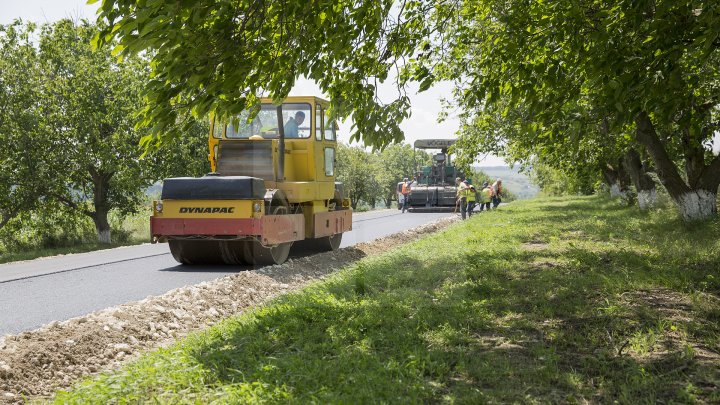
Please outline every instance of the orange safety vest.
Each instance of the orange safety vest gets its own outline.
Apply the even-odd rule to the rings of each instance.
[[[407,195],[409,192],[409,184],[408,182],[404,182],[402,185],[401,192],[403,195]]]

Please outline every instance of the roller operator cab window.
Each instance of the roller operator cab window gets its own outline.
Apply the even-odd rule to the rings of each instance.
[[[328,176],[333,176],[334,174],[335,149],[333,148],[328,147],[324,149],[325,153],[325,162],[324,160],[325,166],[325,175]]]
[[[320,104],[316,105],[315,114],[315,118],[316,140],[320,141],[321,139],[322,141],[322,110]]]
[[[247,139],[254,135],[262,136],[263,138],[270,139],[279,137],[278,128],[277,110],[275,105],[267,103],[262,104],[258,113],[251,122],[247,122],[251,112],[244,111],[230,121],[227,126],[226,137],[230,139]],[[310,138],[310,134],[311,105],[306,103],[285,103],[282,105],[283,117],[283,123],[286,138]]]
[[[337,124],[326,119],[324,128],[325,130],[325,140],[334,141],[336,140],[336,136]]]
[[[217,139],[223,138],[222,137],[222,135],[224,127],[220,121],[221,120],[213,118],[213,137]]]

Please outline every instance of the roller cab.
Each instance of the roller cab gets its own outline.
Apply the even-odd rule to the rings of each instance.
[[[286,260],[293,243],[300,241],[303,248],[310,250],[334,250],[340,247],[342,233],[352,229],[352,212],[349,199],[344,197],[342,184],[335,181],[336,124],[326,118],[327,102],[315,97],[291,97],[279,106],[264,98],[258,112],[253,118],[248,111],[226,120],[212,119],[209,141],[209,158],[213,172],[201,178],[165,178],[160,201],[153,201],[153,214],[150,220],[152,242],[168,242],[174,258],[182,264],[279,264]]]

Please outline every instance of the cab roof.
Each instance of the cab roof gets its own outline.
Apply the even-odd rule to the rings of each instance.
[[[285,103],[294,103],[303,102],[313,104],[319,104],[326,107],[329,103],[328,101],[319,97],[313,96],[289,96],[282,101]],[[265,104],[269,103],[273,103],[272,98],[266,97],[261,97],[261,103]]]

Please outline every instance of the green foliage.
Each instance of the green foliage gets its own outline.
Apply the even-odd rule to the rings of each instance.
[[[23,24],[19,21],[7,26],[0,26],[0,141],[4,146],[0,154],[0,229],[19,214],[29,218],[45,215],[62,205],[68,221],[81,228],[78,213],[93,219],[100,241],[110,242],[108,215],[112,210],[124,215],[133,213],[143,204],[145,188],[169,175],[197,175],[210,171],[207,159],[207,123],[191,119],[179,142],[152,155],[141,156],[144,151],[138,144],[144,133],[135,129],[135,112],[144,105],[140,93],[148,79],[147,59],[130,56],[119,62],[107,48],[94,52],[89,43],[98,30],[86,21],[76,24],[66,19],[51,25]],[[79,243],[85,239],[84,232],[62,232],[67,243]],[[10,246],[24,243],[21,237],[7,242]],[[30,221],[25,226],[39,226],[42,222]],[[41,228],[31,228],[28,233],[42,232]]]
[[[533,180],[540,188],[543,194],[552,196],[575,195],[590,195],[597,191],[597,187],[601,180],[598,172],[592,168],[586,171],[584,177],[576,173],[570,175],[560,170],[536,160],[532,165],[531,174]]]
[[[360,201],[364,201],[374,208],[378,197],[378,191],[380,187],[375,176],[375,169],[377,168],[376,157],[359,146],[350,147],[342,144],[338,144],[337,153],[337,180],[343,183],[345,195],[351,199],[352,208],[355,209]]]
[[[140,133],[135,132],[133,113],[142,106],[140,94],[146,75],[142,60],[130,58],[118,63],[108,50],[93,52],[89,42],[97,30],[86,22],[76,26],[66,19],[51,26],[44,26],[40,34],[40,53],[43,68],[39,73],[44,81],[48,95],[40,99],[43,111],[49,122],[46,130],[54,137],[56,150],[51,159],[63,161],[65,169],[56,174],[65,178],[67,186],[63,192],[58,191],[52,196],[70,206],[85,210],[98,224],[110,209],[115,208],[129,212],[137,206],[143,196],[142,192],[153,180],[147,164],[138,158],[142,152],[139,146]],[[94,201],[90,209],[81,207],[87,200]]]
[[[470,160],[479,152],[496,151],[514,161],[526,164],[537,155],[545,164],[572,176],[584,177],[583,170],[576,172],[572,167],[585,166],[598,168],[620,156],[627,144],[640,143],[652,158],[664,185],[678,202],[683,193],[700,188],[715,194],[720,183],[720,158],[713,156],[705,146],[717,129],[720,48],[716,33],[717,23],[714,5],[689,1],[652,2],[564,1],[492,1],[462,3],[436,7],[435,14],[448,17],[445,30],[440,32],[432,59],[415,61],[419,66],[432,66],[439,79],[456,81],[454,97],[462,112],[463,122],[461,141],[458,146]],[[683,165],[687,170],[687,179],[681,177]]]
[[[720,400],[716,388],[720,375],[714,355],[720,341],[719,280],[713,270],[720,266],[720,225],[716,220],[687,228],[674,213],[663,210],[642,213],[594,196],[517,202],[500,210],[480,214],[447,230],[349,266],[327,280],[195,334],[177,344],[146,355],[119,370],[94,378],[56,395],[55,403],[118,402],[174,402],[409,403],[559,403],[563,402],[640,403],[711,403]]]
[[[113,209],[109,214],[109,222],[113,235],[113,244],[98,244],[96,231],[91,220],[85,215],[56,204],[43,204],[43,209],[31,212],[24,212],[9,222],[0,232],[0,263],[34,259],[62,254],[77,253],[98,250],[118,246],[145,243],[150,240],[148,218],[150,214],[148,205],[134,214],[124,215]]]
[[[184,112],[191,110],[199,118],[214,112],[221,117],[228,117],[248,107],[257,106],[259,94],[266,94],[278,101],[286,97],[300,76],[314,80],[331,100],[331,114],[336,118],[345,118],[353,114],[355,127],[351,140],[363,140],[366,144],[377,148],[404,139],[398,123],[409,116],[409,100],[401,86],[395,99],[387,103],[380,102],[376,92],[378,83],[385,82],[400,59],[413,54],[428,33],[425,22],[428,6],[422,2],[407,2],[398,8],[392,0],[320,0],[311,5],[278,1],[259,2],[246,0],[198,0],[187,2],[113,0],[102,2],[98,19],[105,27],[96,37],[96,44],[114,48],[114,53],[125,56],[149,51],[151,55],[152,78],[144,92],[151,104],[143,110],[143,123],[151,128],[151,134],[163,140],[175,136],[173,129]],[[413,80],[422,81],[428,77],[428,72],[413,74]],[[156,138],[146,138],[147,145],[154,145]]]
[[[397,197],[397,184],[402,181],[404,177],[413,178],[415,168],[430,164],[430,155],[423,150],[415,150],[408,144],[392,144],[378,153],[370,152],[359,146],[350,147],[340,144],[337,151],[338,181],[343,182],[347,195],[352,199],[353,209],[358,210],[374,209],[377,203],[382,202],[387,209]]]
[[[31,24],[24,26],[19,22],[4,26],[0,25],[0,142],[1,146],[0,151],[0,229],[7,225],[13,218],[35,208],[39,202],[38,197],[46,194],[51,187],[47,179],[55,172],[56,165],[45,164],[44,159],[48,150],[48,143],[41,130],[44,118],[37,101],[45,97],[41,77],[32,73],[38,71],[40,59],[33,41],[36,26]]]

